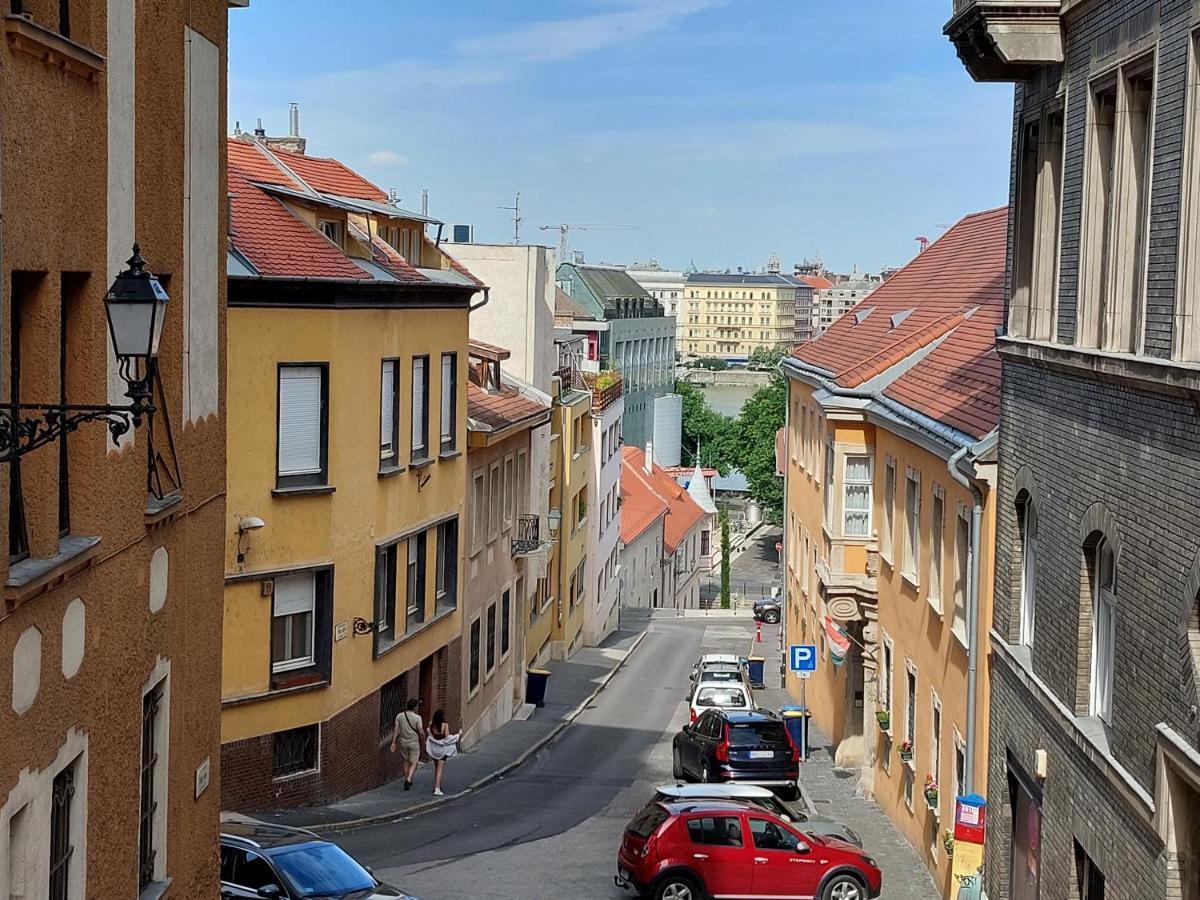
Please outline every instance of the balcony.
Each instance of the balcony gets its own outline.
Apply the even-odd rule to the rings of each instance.
[[[540,532],[540,517],[532,514],[522,514],[517,517],[515,537],[511,540],[511,554],[513,558],[522,558],[536,553],[541,549]]]
[[[1061,22],[1061,0],[953,0],[953,14],[943,31],[956,47],[957,54],[972,77],[980,82],[1011,82],[1027,80],[1041,67],[1063,63],[1064,55]]]
[[[593,412],[601,412],[623,396],[623,379],[618,373],[610,371],[594,373],[584,372],[583,377],[588,389],[593,392],[592,408]]]

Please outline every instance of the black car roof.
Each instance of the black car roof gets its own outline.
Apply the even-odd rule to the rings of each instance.
[[[323,840],[316,833],[307,830],[263,823],[245,822],[221,822],[221,841],[229,845],[255,849],[267,850],[278,847]]]
[[[774,711],[759,708],[750,710],[730,710],[719,707],[710,707],[705,709],[706,713],[713,713],[725,719],[732,724],[749,724],[757,722],[781,722],[780,718]]]

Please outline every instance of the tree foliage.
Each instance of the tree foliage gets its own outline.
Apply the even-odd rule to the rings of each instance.
[[[782,521],[783,503],[783,481],[776,473],[775,445],[776,433],[784,424],[787,402],[787,382],[785,376],[773,370],[769,384],[761,388],[746,401],[737,422],[738,437],[736,466],[748,480],[751,495],[759,502],[767,519],[774,522]]]
[[[748,359],[747,367],[752,370],[776,370],[786,351],[780,347],[761,346],[752,351]]]
[[[700,447],[700,464],[705,467],[717,469],[722,476],[727,475],[732,467],[737,466],[737,425],[734,419],[716,412],[709,405],[702,391],[690,382],[676,381],[676,391],[682,398],[682,446],[685,452],[694,459],[696,447]]]

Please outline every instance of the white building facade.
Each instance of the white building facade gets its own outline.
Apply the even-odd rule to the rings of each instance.
[[[616,391],[600,389],[593,392],[592,426],[593,468],[591,481],[596,487],[594,506],[588,522],[587,559],[592,561],[588,571],[592,582],[589,587],[584,614],[584,643],[593,646],[598,645],[616,629],[619,610],[621,567],[619,547],[621,513],[620,486],[622,463],[621,443],[624,402],[620,395],[618,382]]]

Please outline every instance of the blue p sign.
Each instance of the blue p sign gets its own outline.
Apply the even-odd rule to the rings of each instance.
[[[792,645],[789,647],[790,653],[790,670],[797,672],[815,672],[817,665],[816,645]]]

